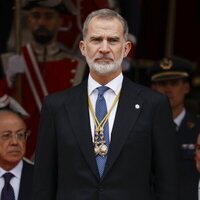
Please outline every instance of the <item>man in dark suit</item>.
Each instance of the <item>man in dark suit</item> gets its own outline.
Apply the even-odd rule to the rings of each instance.
[[[43,104],[38,142],[36,151],[33,190],[33,200],[123,200],[151,200],[151,176],[155,176],[155,183],[156,199],[163,200],[177,200],[178,180],[177,162],[178,158],[175,134],[175,128],[171,116],[170,106],[166,97],[142,86],[136,84],[123,77],[121,67],[121,62],[127,55],[131,47],[130,43],[127,39],[128,29],[127,25],[123,18],[114,11],[107,9],[103,9],[92,12],[86,19],[83,29],[83,39],[80,43],[80,50],[85,57],[90,69],[88,80],[77,86],[68,90],[48,96]]]
[[[26,129],[26,125],[22,116],[19,114],[8,108],[1,108],[0,111],[0,192],[1,200],[24,200],[31,199],[32,187],[33,165],[29,162],[24,159],[23,158],[26,148],[26,140],[28,136]]]
[[[195,147],[197,135],[200,129],[200,119],[191,114],[185,105],[185,99],[186,95],[190,92],[190,82],[192,70],[192,66],[190,62],[186,60],[181,58],[174,57],[172,58],[164,58],[156,62],[153,66],[149,68],[148,72],[151,80],[151,87],[156,90],[168,96],[170,103],[172,111],[172,116],[177,129],[177,133],[180,150],[180,156],[181,156],[179,169],[180,173],[180,200],[197,200],[198,177],[199,177],[196,169],[194,157],[195,155]]]

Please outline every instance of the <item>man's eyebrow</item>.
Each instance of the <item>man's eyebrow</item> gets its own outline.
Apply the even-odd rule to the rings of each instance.
[[[121,39],[117,36],[110,36],[109,35],[108,40],[116,40],[117,41]]]
[[[120,37],[116,36],[108,36],[107,39],[110,40],[120,40]],[[91,36],[90,39],[102,39],[104,37],[100,36]]]
[[[12,133],[12,131],[10,130],[5,130],[1,132],[3,133],[1,134],[8,133]]]
[[[102,38],[102,36],[91,36],[90,39]]]
[[[91,36],[89,39],[89,41],[102,41],[104,39],[100,36]]]

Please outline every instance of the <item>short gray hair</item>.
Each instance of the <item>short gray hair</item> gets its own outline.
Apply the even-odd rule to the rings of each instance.
[[[108,9],[100,9],[95,11],[94,11],[89,14],[86,19],[83,25],[82,34],[83,34],[83,38],[84,40],[86,36],[88,31],[88,26],[91,20],[95,17],[99,18],[100,19],[104,19],[109,20],[114,18],[118,19],[121,23],[123,27],[124,39],[127,40],[128,38],[128,31],[129,33],[127,21],[119,14],[116,11]]]

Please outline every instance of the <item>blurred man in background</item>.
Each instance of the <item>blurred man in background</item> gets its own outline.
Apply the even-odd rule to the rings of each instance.
[[[18,110],[12,110],[12,102],[8,101],[4,101],[0,98],[0,200],[24,200],[31,199],[32,187],[33,165],[29,162],[23,158],[25,154],[26,148],[26,141],[29,135],[27,129],[24,119],[23,113],[18,113],[19,109],[15,107]]]
[[[27,123],[31,131],[31,135],[27,144],[29,147],[27,150],[26,155],[29,159],[33,154],[35,149],[39,119],[39,115],[43,98],[48,94],[70,87],[79,83],[82,79],[85,67],[85,63],[81,60],[63,51],[62,46],[57,41],[57,34],[62,22],[61,17],[62,13],[68,12],[68,11],[62,2],[58,1],[42,0],[27,0],[23,6],[23,10],[27,12],[27,23],[32,36],[32,40],[22,48],[22,56],[16,55],[10,56],[7,62],[4,62],[6,79],[1,85],[0,89],[6,93],[12,94],[16,87],[16,75],[22,73],[20,80],[20,88],[21,104],[31,116]]]
[[[152,67],[149,68],[148,73],[151,83],[151,87],[155,90],[164,94],[168,97],[171,106],[173,119],[176,126],[177,134],[180,150],[180,154],[181,158],[180,163],[180,200],[189,200],[187,199],[196,200],[197,198],[197,194],[196,190],[199,176],[196,170],[194,155],[195,149],[196,139],[200,125],[200,120],[194,116],[186,109],[185,104],[185,100],[186,96],[190,91],[190,82],[192,70],[191,62],[187,61],[180,58],[163,58],[155,63]]]

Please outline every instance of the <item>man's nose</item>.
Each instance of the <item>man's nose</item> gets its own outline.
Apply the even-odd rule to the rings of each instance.
[[[10,142],[13,144],[17,144],[18,142],[17,136],[16,135],[12,135],[11,139],[10,137]]]
[[[164,88],[164,92],[167,94],[171,93],[173,86],[172,88],[171,84],[167,83],[169,84],[166,84]]]
[[[172,84],[169,82],[168,81],[165,85],[166,90],[167,89],[170,89],[170,91],[172,87],[173,88]]]
[[[38,25],[42,26],[46,24],[46,20],[44,16],[40,16],[40,18],[38,20]]]
[[[105,53],[104,54],[109,52],[109,45],[107,40],[103,40],[101,44],[100,51],[101,53]]]

